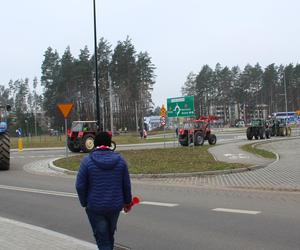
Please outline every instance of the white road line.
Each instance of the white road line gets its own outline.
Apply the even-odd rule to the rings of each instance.
[[[61,192],[57,191],[53,191],[45,190],[35,189],[20,187],[12,186],[0,185],[0,189],[3,189],[16,191],[32,193],[46,194],[51,195],[57,196],[70,197],[77,197],[77,194],[73,193]]]
[[[212,211],[223,212],[234,213],[249,214],[254,215],[259,214],[262,212],[260,211],[254,211],[246,210],[234,209],[220,208],[211,209],[214,210]]]
[[[62,157],[66,155],[36,155],[22,156],[17,155],[9,157],[12,159],[17,159],[32,158],[47,158]]]
[[[10,190],[23,192],[32,193],[44,194],[56,196],[69,197],[76,198],[78,197],[76,193],[72,193],[55,191],[45,190],[28,188],[12,186],[2,185],[0,185],[0,189]],[[149,201],[141,201],[140,204],[147,205],[159,206],[166,207],[173,207],[178,206],[178,204],[170,203],[153,202]]]
[[[153,202],[147,201],[143,201],[141,202],[140,203],[140,204],[149,205],[157,206],[172,207],[178,206],[178,204],[169,203]]]

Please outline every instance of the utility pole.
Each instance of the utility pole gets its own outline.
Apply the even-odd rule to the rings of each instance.
[[[93,0],[93,5],[94,23],[94,44],[95,50],[94,54],[95,60],[95,76],[96,94],[96,110],[97,124],[99,130],[100,128],[100,112],[99,89],[98,72],[98,66],[97,49],[97,36],[96,19],[96,5],[95,0]]]
[[[37,138],[37,109],[36,100],[35,102],[35,113],[34,117],[35,131],[35,135]]]
[[[285,73],[283,70],[283,78],[284,84],[285,98],[285,102],[286,116],[286,121],[285,119],[287,125],[288,115],[287,100],[287,96],[286,81]]]
[[[109,88],[109,94],[110,110],[110,129],[113,135],[113,112],[112,97],[112,85],[111,78],[108,70],[108,74]]]
[[[137,101],[135,101],[135,112],[136,126],[136,130],[138,134],[138,129],[139,131],[138,126],[139,128],[138,124],[138,120],[137,107]]]

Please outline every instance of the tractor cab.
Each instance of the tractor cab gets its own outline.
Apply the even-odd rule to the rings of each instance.
[[[72,124],[71,128],[71,132],[75,132],[74,133],[78,132],[82,132],[95,131],[97,130],[97,126],[96,121],[74,121]]]
[[[8,113],[11,109],[10,105],[5,105],[7,106],[0,106],[0,133],[2,133],[6,132],[7,128],[7,125]]]

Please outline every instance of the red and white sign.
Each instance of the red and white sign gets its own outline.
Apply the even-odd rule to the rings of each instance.
[[[161,119],[160,120],[161,126],[165,126],[166,124],[166,109],[163,104],[160,110],[160,115]]]
[[[166,118],[165,117],[161,117],[161,126],[165,126],[166,124]]]

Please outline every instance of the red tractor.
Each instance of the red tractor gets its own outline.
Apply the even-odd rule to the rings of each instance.
[[[94,141],[97,130],[97,125],[96,121],[74,121],[70,130],[69,128],[67,134],[68,138],[68,142],[67,142],[69,150],[73,152],[78,152],[82,151],[86,153],[91,152],[94,148]],[[110,149],[115,150],[116,146],[116,143],[112,141],[112,145]]]
[[[203,145],[205,140],[209,140],[208,141],[210,145],[215,145],[217,140],[216,135],[212,134],[210,129],[210,125],[211,121],[217,120],[219,118],[217,116],[213,116],[209,115],[211,116],[202,116],[197,120],[192,121],[190,124],[186,124],[185,128],[180,129],[179,132],[179,143],[183,146],[188,146],[192,143],[194,143],[194,146],[201,146]]]

